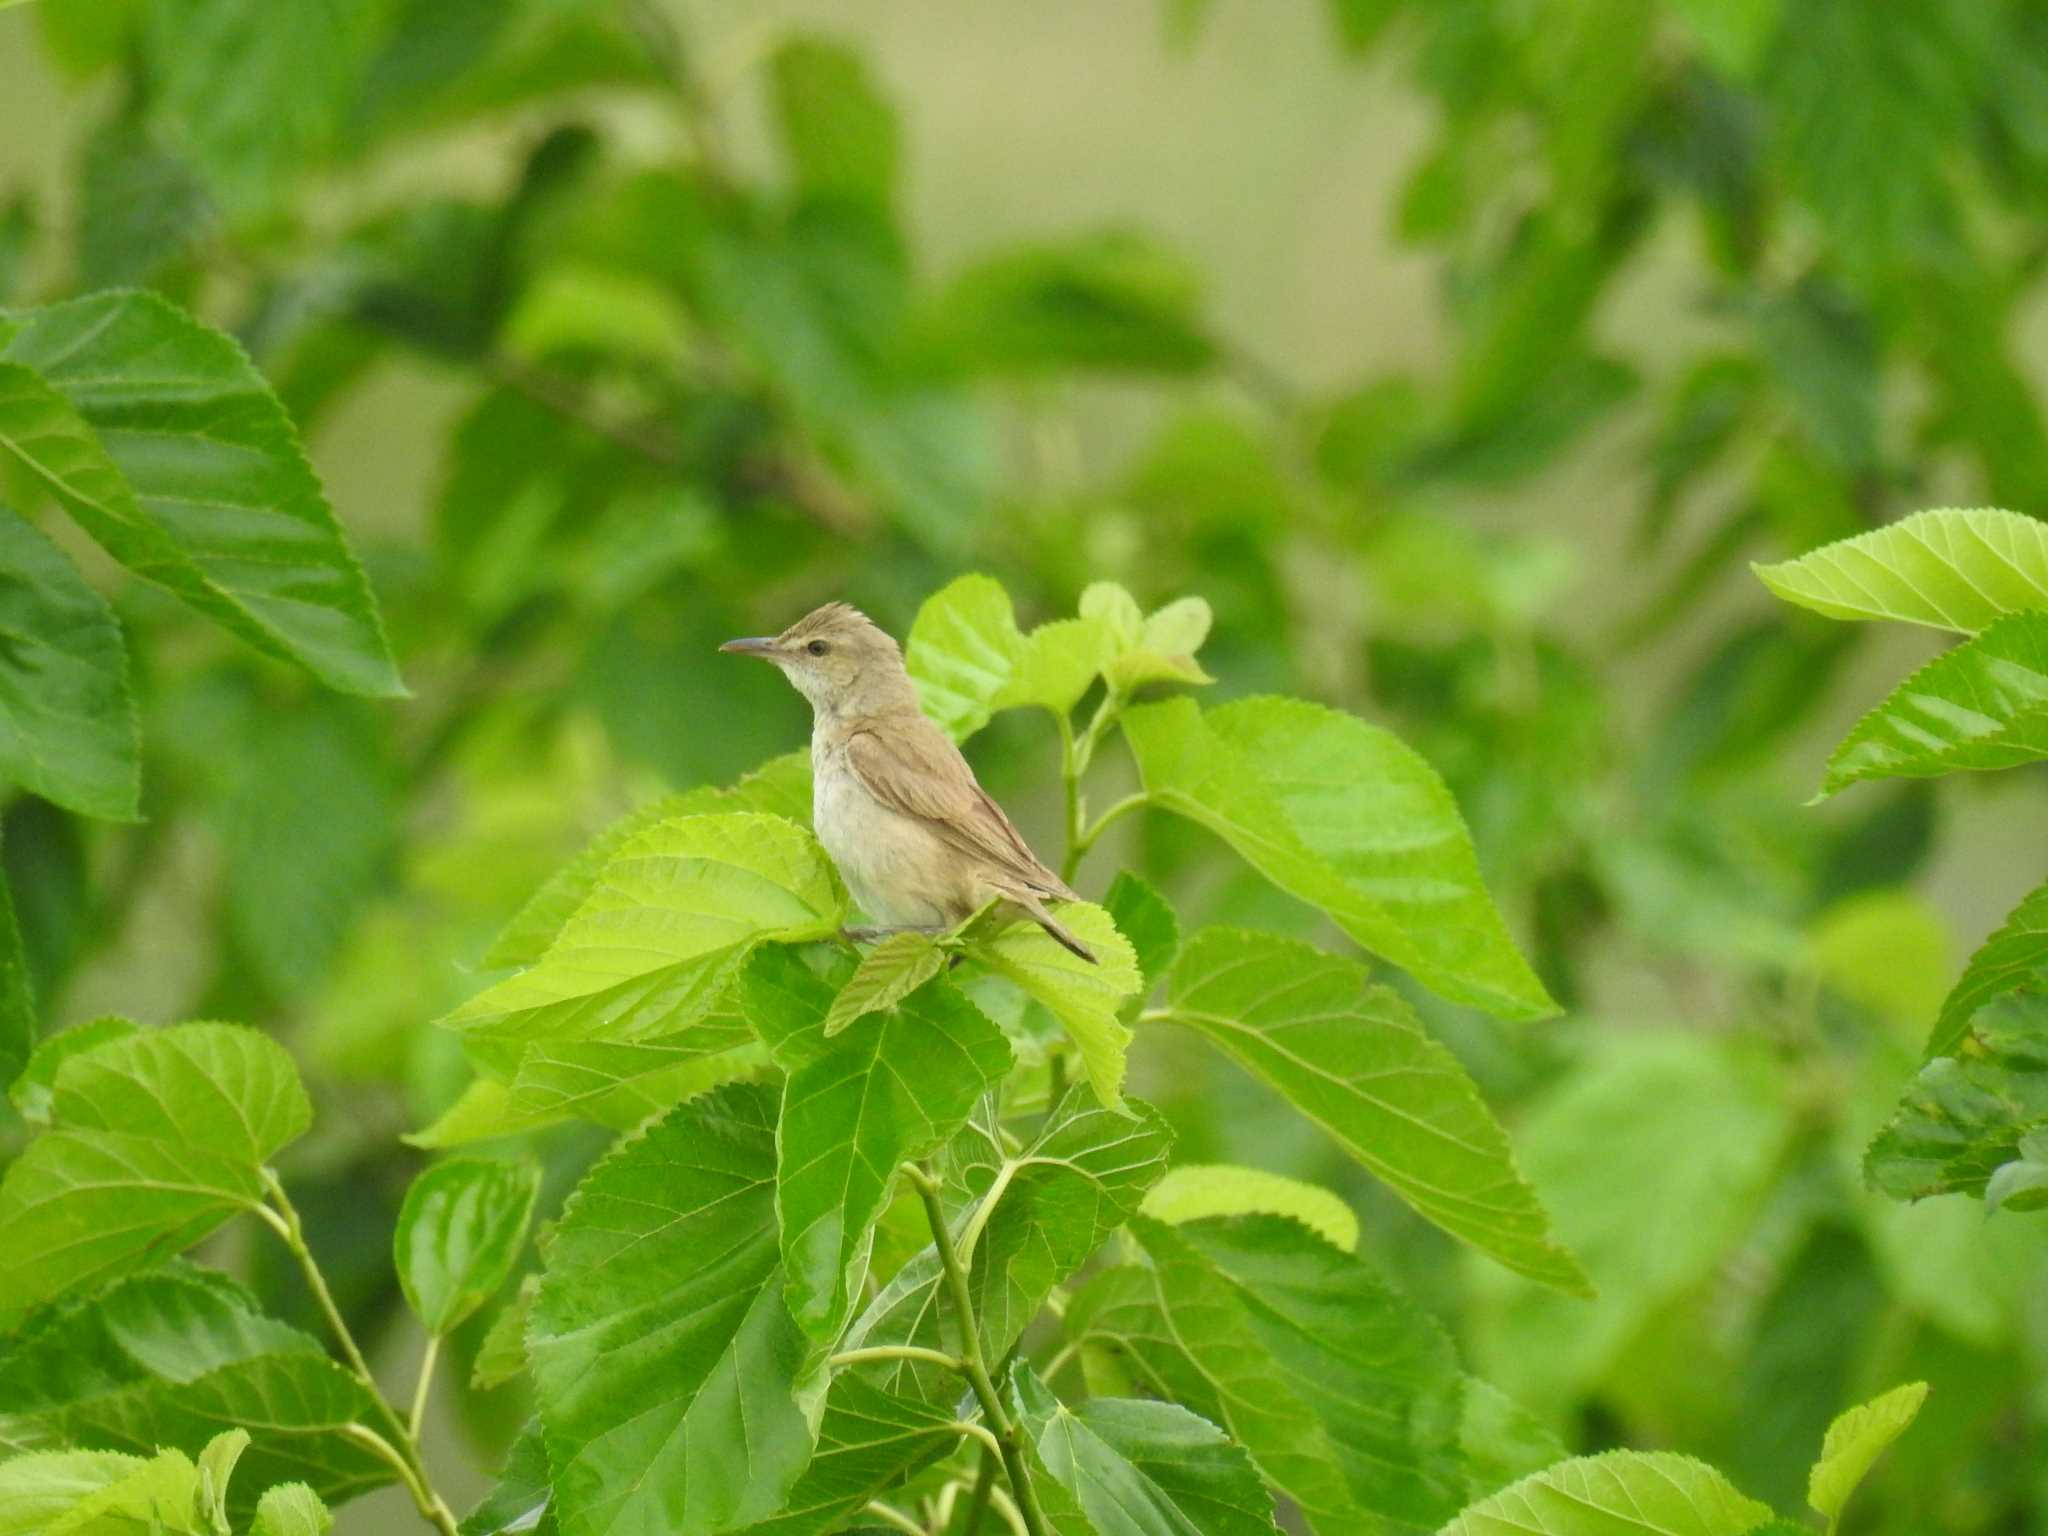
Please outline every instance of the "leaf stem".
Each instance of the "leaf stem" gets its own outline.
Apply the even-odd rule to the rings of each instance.
[[[440,1335],[429,1334],[422,1355],[408,1422],[409,1432],[416,1443],[420,1435],[441,1343]]]
[[[1062,865],[1062,879],[1069,882],[1089,847],[1112,816],[1123,814],[1123,808],[1115,807],[1091,830],[1084,831],[1085,802],[1080,792],[1080,780],[1085,776],[1100,740],[1126,704],[1128,696],[1113,688],[1107,689],[1088,725],[1077,739],[1068,715],[1056,714],[1062,745],[1062,774],[1066,811],[1066,847]]]
[[[381,1392],[306,1242],[300,1218],[275,1171],[266,1167],[261,1174],[269,1205],[255,1207],[293,1254],[351,1369],[392,1431],[391,1440],[365,1425],[347,1425],[352,1437],[392,1466],[411,1495],[422,1518],[445,1536],[459,1536],[457,1521],[445,1501],[429,1484],[417,1441],[416,1430],[408,1427]],[[422,1367],[422,1394],[432,1362],[431,1352]]]
[[[1070,845],[1067,862],[1066,879],[1077,870],[1080,862],[1107,828],[1118,820],[1148,803],[1149,795],[1143,790],[1128,795],[1114,803]]]
[[[980,1460],[959,1536],[979,1536],[982,1521],[989,1506],[996,1471],[1001,1461],[1000,1446],[996,1445],[991,1449],[985,1448]]]
[[[967,1273],[957,1254],[940,1200],[938,1183],[920,1166],[905,1163],[904,1172],[921,1197],[954,1306],[955,1319],[961,1338],[961,1363],[1001,1448],[1003,1462],[1027,1536],[1048,1536],[1048,1530],[1025,1459],[1020,1427],[1008,1412],[990,1376],[984,1358]]]
[[[877,1500],[871,1500],[864,1507],[864,1512],[896,1530],[911,1536],[928,1536],[925,1528],[909,1516],[889,1505]]]

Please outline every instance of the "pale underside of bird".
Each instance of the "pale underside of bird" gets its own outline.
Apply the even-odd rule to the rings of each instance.
[[[1005,812],[983,789],[955,744],[923,714],[897,643],[856,609],[836,602],[817,609],[778,635],[729,641],[721,650],[760,658],[776,664],[813,707],[814,830],[863,910],[885,928],[942,931],[956,926],[993,901],[1032,920],[1071,952],[1093,963],[1096,956],[1049,912],[1047,902],[1079,900],[1064,881],[1035,856]]]

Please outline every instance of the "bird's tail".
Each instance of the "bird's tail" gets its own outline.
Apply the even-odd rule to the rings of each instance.
[[[1015,902],[1057,942],[1087,963],[1098,964],[1098,959],[1094,952],[1054,917],[1039,898],[1029,893],[1009,893],[1009,899]]]

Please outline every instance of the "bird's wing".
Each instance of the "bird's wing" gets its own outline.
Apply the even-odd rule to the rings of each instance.
[[[998,877],[1004,877],[1039,895],[1071,900],[1075,895],[1031,850],[1005,813],[981,787],[956,747],[934,726],[921,717],[885,731],[857,730],[846,739],[846,760],[855,777],[874,799],[897,813],[924,821],[963,854],[985,862]]]

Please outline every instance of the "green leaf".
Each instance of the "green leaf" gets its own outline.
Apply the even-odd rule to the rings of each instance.
[[[137,819],[140,779],[139,744],[124,645],[111,609],[86,583],[62,551],[27,521],[0,505],[0,782],[10,782],[85,815],[121,820]],[[24,370],[0,364],[0,434],[10,414],[10,385]]]
[[[1568,1452],[1555,1433],[1525,1407],[1486,1381],[1467,1374],[1464,1383],[1464,1412],[1459,1441],[1467,1463],[1471,1496],[1482,1497],[1567,1458]]]
[[[1820,794],[1828,796],[1857,781],[1889,777],[1934,777],[1953,772],[2003,769],[2048,757],[2048,614],[2020,613],[1997,619],[1982,633],[1948,651],[1913,674],[1858,724],[1832,753]]]
[[[798,38],[782,45],[772,59],[771,78],[777,123],[800,190],[808,196],[834,198],[886,208],[897,178],[901,136],[893,110],[875,89],[859,56],[842,47],[816,39]]]
[[[201,1508],[205,1511],[217,1530],[227,1530],[226,1496],[230,1479],[250,1441],[248,1430],[238,1427],[216,1435],[204,1446],[197,1459],[200,1487]]]
[[[527,1368],[525,1337],[528,1319],[540,1279],[539,1274],[528,1274],[514,1294],[497,1312],[478,1346],[471,1375],[471,1387],[480,1390],[493,1389],[519,1377]]]
[[[274,28],[260,0],[170,0],[149,9],[145,33],[155,106],[208,173],[212,188],[234,209],[251,217],[271,208],[289,177],[318,163],[341,142],[343,112],[367,63],[380,11],[375,7],[344,5],[319,6],[292,28]]]
[[[1298,942],[1264,934],[1214,929],[1195,935],[1172,970],[1164,1018],[1197,1031],[1282,1094],[1426,1218],[1522,1275],[1575,1295],[1590,1295],[1591,1285],[1573,1254],[1550,1238],[1548,1217],[1517,1169],[1506,1138],[1456,1057],[1424,1033],[1407,1004],[1388,988],[1371,985],[1364,967]]]
[[[4,868],[0,868],[0,1078],[9,1081],[9,1094],[17,1109],[27,1115],[22,1096],[25,1089],[20,1079],[37,1051],[38,1019],[29,957],[23,942]]]
[[[1131,1030],[1118,1019],[1119,1008],[1143,985],[1133,951],[1104,910],[1089,903],[1062,904],[1059,918],[1097,956],[1094,964],[1073,954],[1034,923],[1016,923],[988,938],[970,937],[966,953],[976,962],[1005,977],[1045,1006],[1058,1020],[1079,1051],[1087,1076],[1100,1102],[1114,1110],[1123,1106],[1121,1091]]]
[[[846,915],[846,895],[830,859],[807,831],[778,817],[741,812],[668,818],[634,833],[608,855],[584,899],[535,966],[486,990],[442,1021],[447,1027],[508,1039],[637,1040],[675,1031],[709,1012],[751,945],[762,938],[796,942],[835,936]]]
[[[1134,1290],[1091,1325],[1123,1339],[1133,1366],[1152,1387],[1232,1429],[1271,1478],[1300,1502],[1320,1532],[1358,1528],[1360,1510],[1406,1525],[1429,1526],[1456,1511],[1466,1492],[1461,1440],[1463,1375],[1449,1337],[1421,1309],[1392,1291],[1363,1264],[1287,1217],[1260,1215],[1196,1220],[1174,1228],[1140,1219],[1132,1230],[1152,1264],[1150,1296]]]
[[[0,436],[48,485],[72,516],[115,558],[267,654],[299,663],[327,685],[347,692],[390,697],[405,692],[386,646],[373,597],[281,405],[239,346],[151,294],[115,292],[19,313],[3,357],[37,372],[90,429],[45,421],[41,443]]]
[[[218,1536],[212,1522],[202,1510],[198,1469],[184,1452],[171,1448],[133,1466],[118,1478],[87,1494],[47,1525],[37,1529],[36,1536],[129,1536],[129,1532],[146,1532],[148,1536]]]
[[[756,811],[808,826],[811,812],[810,754],[801,750],[775,758],[729,788],[705,786],[664,797],[615,821],[575,858],[549,878],[511,920],[483,959],[492,968],[536,964],[561,930],[595,888],[606,865],[627,842],[660,823],[683,816],[732,811]]]
[[[1009,593],[991,577],[970,574],[959,578],[926,600],[912,626],[906,650],[906,666],[918,690],[923,711],[958,742],[980,730],[994,713],[1010,708],[1039,706],[1064,717],[1086,692],[1111,653],[1104,630],[1090,619],[1054,621],[1025,634],[1018,627]]]
[[[1609,1378],[1628,1342],[1711,1276],[1758,1220],[1794,1126],[1780,1076],[1737,1043],[1713,1040],[1698,1031],[1636,1027],[1593,1035],[1582,1060],[1524,1113],[1515,1144],[1530,1178],[1543,1192],[1557,1230],[1600,1284],[1599,1305],[1591,1306],[1485,1266],[1473,1266],[1467,1333],[1476,1370],[1523,1402],[1546,1407],[1572,1401]]]
[[[228,1502],[237,1518],[245,1518],[268,1483],[303,1480],[331,1499],[345,1499],[391,1480],[389,1467],[342,1432],[350,1422],[375,1422],[376,1407],[355,1377],[329,1359],[319,1340],[261,1314],[240,1287],[209,1271],[175,1266],[128,1277],[87,1299],[38,1316],[11,1342],[10,1372],[0,1390],[0,1441],[85,1443],[145,1454],[166,1444],[197,1453],[215,1436],[242,1426],[252,1435]]]
[[[529,1347],[563,1536],[704,1536],[776,1513],[809,1458],[825,1386],[823,1358],[786,1310],[775,1213],[776,1127],[773,1095],[759,1087],[734,1085],[685,1105],[614,1150],[586,1176],[544,1245],[544,1276],[529,1327]]]
[[[834,997],[826,1017],[824,1035],[830,1039],[867,1015],[890,1009],[924,985],[946,965],[948,957],[931,936],[913,931],[894,933],[863,956],[858,967]]]
[[[1836,1417],[1827,1430],[1820,1457],[1811,1470],[1808,1492],[1809,1505],[1825,1519],[1830,1533],[1839,1525],[1842,1508],[1886,1448],[1910,1426],[1928,1396],[1927,1382],[1912,1382],[1893,1389]]]
[[[1248,1455],[1218,1428],[1175,1404],[1096,1397],[1076,1411],[1059,1402],[1025,1362],[1013,1370],[1009,1388],[1012,1409],[1046,1469],[1072,1494],[1099,1536],[1272,1536],[1277,1531],[1272,1501]]]
[[[2035,993],[2048,989],[2048,885],[2041,886],[2024,898],[1970,959],[1962,975],[1944,1002],[1925,1049],[1924,1058],[1953,1054],[1969,1034],[1972,1018],[1992,1000],[2016,992]]]
[[[1083,594],[1081,606],[1084,615],[1094,610],[1113,628],[1121,644],[1103,669],[1112,686],[1127,694],[1153,681],[1206,684],[1214,680],[1194,660],[1212,625],[1212,613],[1205,599],[1188,596],[1167,604],[1132,627],[1130,620],[1137,612],[1135,603],[1114,583],[1096,583]]]
[[[1203,326],[1199,275],[1179,254],[1128,231],[1107,231],[1066,241],[1006,250],[961,272],[923,321],[924,345],[969,372],[1021,376],[1075,370],[1171,375],[1199,372],[1214,363],[1217,349]]]
[[[1139,876],[1127,870],[1119,872],[1102,901],[1118,931],[1130,942],[1141,974],[1141,996],[1149,993],[1167,972],[1179,952],[1181,935],[1178,916],[1162,894]]]
[[[56,1521],[90,1496],[117,1483],[144,1466],[141,1458],[108,1451],[63,1450],[34,1452],[0,1461],[0,1536],[47,1536]]]
[[[38,1124],[48,1124],[52,1110],[56,1076],[63,1063],[73,1056],[111,1040],[137,1033],[138,1025],[117,1016],[105,1016],[62,1031],[40,1042],[10,1089],[10,1096],[23,1117]]]
[[[1055,1106],[1032,1141],[1008,1156],[973,1125],[961,1138],[972,1145],[949,1185],[949,1220],[964,1264],[987,1359],[1003,1359],[1054,1289],[1135,1212],[1144,1192],[1163,1171],[1171,1134],[1156,1110],[1134,1099],[1122,1115],[1100,1107],[1078,1086]],[[956,1351],[960,1341],[941,1294],[943,1277],[934,1248],[928,1246],[888,1283],[846,1334],[845,1348],[907,1343]],[[954,1401],[958,1376],[926,1366],[894,1363],[862,1368],[887,1391],[905,1391],[909,1382],[928,1400]]]
[[[1291,1217],[1347,1253],[1356,1249],[1360,1229],[1355,1212],[1336,1194],[1319,1186],[1255,1168],[1218,1164],[1173,1167],[1148,1193],[1140,1208],[1145,1215],[1172,1226],[1208,1217],[1250,1214],[1268,1214]]]
[[[1172,699],[1129,710],[1122,721],[1151,800],[1216,832],[1277,887],[1327,912],[1351,936],[1448,998],[1510,1018],[1544,1017],[1556,1007],[1516,949],[1482,882],[1471,841],[1448,790],[1429,766],[1391,735],[1352,717],[1299,700],[1265,698],[1239,701],[1203,715],[1189,699]]]
[[[553,1497],[547,1458],[539,1422],[529,1419],[507,1451],[494,1486],[460,1524],[460,1536],[560,1536],[552,1508]]]
[[[312,1489],[303,1483],[287,1483],[266,1490],[260,1498],[249,1536],[327,1536],[334,1526],[331,1514]]]
[[[55,1073],[48,1130],[33,1141],[0,1180],[0,1322],[77,1285],[104,1282],[188,1247],[236,1213],[262,1204],[264,1163],[310,1124],[310,1106],[290,1059],[275,1042],[252,1030],[217,1024],[188,1024],[111,1039],[65,1059]]]
[[[532,1164],[455,1158],[430,1167],[416,1178],[406,1194],[394,1233],[394,1262],[409,1305],[434,1337],[446,1335],[494,1295],[504,1283],[523,1246],[539,1189],[539,1168]]]
[[[867,1014],[834,1038],[828,1030],[835,989],[788,947],[757,950],[742,982],[743,1009],[787,1074],[778,1133],[777,1205],[789,1309],[806,1331],[827,1343],[838,1337],[858,1300],[875,1223],[889,1202],[900,1165],[930,1155],[961,1130],[981,1096],[1008,1073],[1015,1061],[1002,1032],[955,989],[942,983],[926,986],[881,1012]]]
[[[2021,514],[1995,509],[1942,509],[1917,513],[1882,528],[1824,546],[1794,560],[1753,567],[1759,577],[1778,597],[1834,619],[1887,619],[1977,634],[2005,614],[2048,607],[2048,525]]]
[[[960,1443],[952,1404],[887,1393],[850,1371],[832,1381],[814,1455],[779,1514],[746,1530],[746,1536],[821,1536],[846,1529],[845,1521],[885,1488],[922,1465],[951,1451]]]
[[[1619,1451],[1564,1462],[1526,1479],[1462,1512],[1439,1536],[1597,1536],[1742,1536],[1773,1516],[1769,1507],[1743,1495],[1716,1470],[1691,1458],[1665,1453]]]
[[[1954,1055],[1939,1056],[1923,1064],[1904,1090],[1896,1110],[1871,1143],[1864,1160],[1865,1177],[1873,1188],[1902,1201],[1955,1192],[1982,1197],[1993,1174],[2021,1157],[2020,1144],[2029,1134],[2048,1126],[2048,995],[2026,990],[1997,997],[1972,1014],[1967,1035],[1956,1043]]]
[[[2048,1208],[2048,1132],[2037,1130],[2020,1139],[2020,1157],[1997,1168],[1986,1182],[1984,1193],[1985,1212],[1988,1216],[2002,1209],[2025,1211]]]

